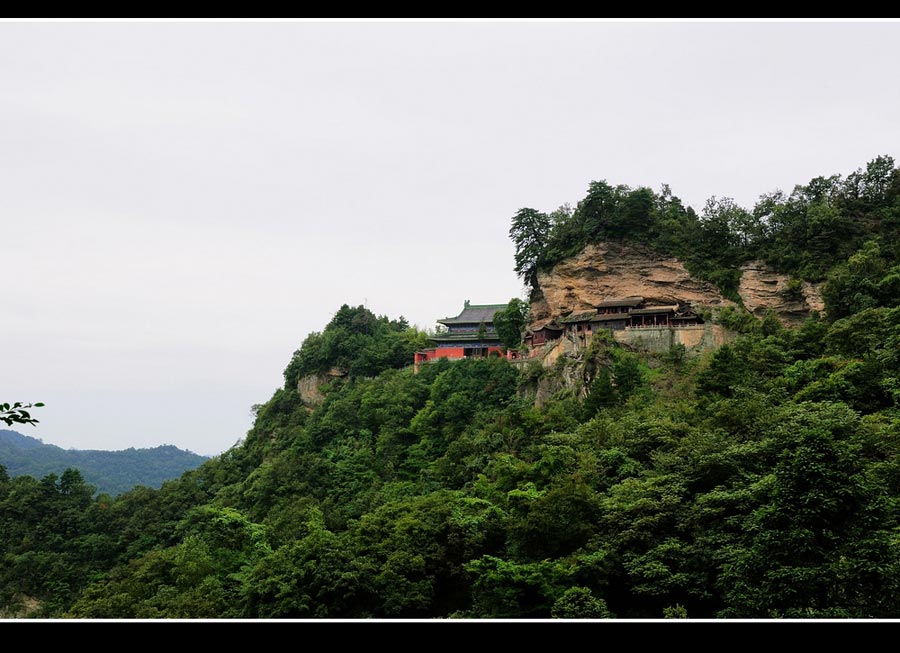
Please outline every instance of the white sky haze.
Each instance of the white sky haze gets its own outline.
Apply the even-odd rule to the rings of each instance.
[[[464,300],[500,303],[522,294],[507,233],[511,216],[524,205],[547,211],[582,198],[591,179],[658,189],[663,182],[698,211],[709,196],[730,196],[749,208],[760,194],[806,182],[814,176],[851,172],[882,153],[900,158],[900,22],[551,22],[0,23],[0,401],[44,401],[39,424],[20,431],[64,447],[115,449],[173,444],[204,454],[220,453],[244,436],[251,423],[250,406],[270,398],[292,353],[311,330],[320,330],[342,303],[366,304],[378,314],[401,315],[423,328],[460,309]]]

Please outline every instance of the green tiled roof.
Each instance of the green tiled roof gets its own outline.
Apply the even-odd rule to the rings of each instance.
[[[428,338],[430,340],[436,342],[499,342],[500,340],[495,332],[488,332],[480,339],[477,333],[455,334],[437,334]]]
[[[491,323],[496,312],[506,308],[508,304],[487,304],[483,305],[467,304],[459,315],[455,317],[448,317],[436,321],[444,325],[453,324],[479,324],[482,322]]]

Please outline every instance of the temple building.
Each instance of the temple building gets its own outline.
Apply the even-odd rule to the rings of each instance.
[[[504,356],[503,348],[493,323],[494,314],[506,308],[508,304],[472,304],[466,299],[462,312],[458,315],[437,320],[438,323],[445,326],[446,330],[428,338],[435,343],[435,348],[415,352],[414,359],[415,364],[443,358],[456,359],[487,356],[492,355]]]
[[[635,309],[644,304],[644,298],[639,296],[626,297],[628,298],[618,299],[606,300],[596,305],[598,313],[604,315],[615,315],[627,313],[632,309]]]
[[[657,305],[648,305],[643,297],[635,296],[618,299],[605,300],[595,306],[594,310],[568,314],[557,321],[550,321],[525,333],[524,344],[531,349],[530,356],[539,354],[538,348],[549,342],[555,341],[565,336],[576,344],[586,344],[598,330],[620,331],[631,329],[656,328],[677,328],[703,324],[702,318],[687,304]]]
[[[674,326],[674,319],[679,307],[676,305],[664,305],[662,306],[650,306],[643,308],[636,308],[629,311],[630,327],[634,328],[649,327],[665,327]]]
[[[551,341],[558,340],[562,335],[564,331],[564,327],[560,326],[556,321],[550,321],[537,328],[531,329],[526,332],[523,339],[525,345],[531,348],[540,346]]]
[[[500,356],[513,360],[541,355],[544,346],[566,337],[578,347],[587,345],[594,334],[601,330],[613,332],[635,329],[673,329],[703,324],[703,319],[687,304],[656,305],[648,304],[644,297],[635,296],[601,301],[593,310],[569,314],[556,320],[551,320],[533,325],[524,335],[525,349],[505,351],[493,322],[495,313],[506,308],[508,304],[471,304],[467,299],[459,315],[436,320],[445,328],[429,338],[436,346],[414,353],[414,364],[418,370],[418,364],[443,358],[454,359]]]

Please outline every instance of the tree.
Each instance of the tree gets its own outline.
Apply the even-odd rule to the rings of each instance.
[[[495,313],[493,320],[498,334],[505,347],[514,348],[519,346],[526,323],[530,307],[528,303],[518,298],[511,298],[506,308]]]
[[[623,199],[617,212],[615,226],[620,234],[627,237],[638,238],[647,234],[653,226],[653,213],[656,196],[650,188],[642,187],[628,192]]]
[[[572,619],[593,619],[614,618],[608,609],[603,599],[595,598],[589,588],[583,587],[571,587],[554,603],[550,613],[553,618]]]
[[[871,469],[867,470],[864,449],[869,438],[866,424],[843,403],[802,403],[788,407],[770,436],[780,449],[771,473],[752,487],[762,501],[741,524],[742,542],[723,551],[725,560],[720,581],[728,604],[721,617],[883,617],[896,613],[898,555],[888,496],[892,493]]]
[[[634,394],[636,391],[644,385],[644,376],[638,358],[632,354],[623,353],[619,355],[613,364],[612,370],[618,396],[623,401]]]
[[[884,255],[879,240],[866,241],[846,262],[834,268],[822,292],[829,319],[835,320],[855,314],[867,309],[882,306],[893,306],[897,304],[900,290],[900,265],[890,265],[893,261]]]
[[[313,332],[303,342],[300,349],[295,352],[284,372],[285,388],[294,389],[302,377],[315,374],[325,374],[334,368],[351,377],[366,377],[375,376],[385,369],[406,367],[410,362],[415,351],[428,345],[425,334],[410,326],[404,317],[390,321],[387,316],[377,316],[364,306],[351,307],[344,303],[322,332]]]
[[[6,403],[0,404],[0,419],[8,426],[15,424],[29,424],[33,425],[38,423],[37,419],[32,418],[28,409],[35,407],[44,407],[43,402],[29,403],[16,402],[12,404]]]
[[[707,368],[698,374],[697,381],[697,388],[699,393],[706,396],[717,395],[731,397],[734,392],[734,387],[740,385],[746,377],[746,365],[738,356],[732,346],[725,344],[717,351],[713,355]]]
[[[513,218],[509,234],[516,248],[514,271],[527,283],[535,287],[537,269],[544,255],[551,228],[551,220],[549,216],[532,208],[524,208],[519,210]]]
[[[616,217],[618,205],[625,193],[630,190],[627,186],[613,187],[604,180],[591,182],[586,196],[578,205],[577,211],[583,216],[583,236],[589,241],[599,241],[609,236],[619,237],[626,235],[617,230]]]
[[[598,371],[590,386],[590,390],[583,404],[583,414],[585,419],[589,419],[595,415],[599,410],[613,406],[617,403],[618,396],[607,367],[601,367]]]

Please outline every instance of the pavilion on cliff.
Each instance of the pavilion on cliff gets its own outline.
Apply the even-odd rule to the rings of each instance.
[[[504,355],[502,344],[493,323],[494,314],[506,308],[508,304],[472,304],[466,300],[462,311],[459,315],[436,320],[447,329],[428,338],[435,343],[435,348],[415,352],[414,359],[415,364],[443,358],[454,359]]]

